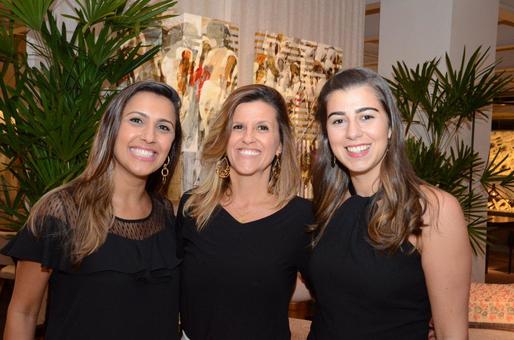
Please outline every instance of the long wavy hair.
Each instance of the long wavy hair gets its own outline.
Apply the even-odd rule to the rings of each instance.
[[[276,117],[279,127],[280,141],[282,146],[281,161],[281,170],[279,176],[272,189],[272,193],[277,197],[279,206],[284,205],[296,195],[297,190],[300,179],[300,172],[296,157],[296,149],[285,100],[279,92],[269,86],[253,84],[241,87],[232,92],[225,101],[220,111],[211,117],[208,124],[208,133],[204,140],[201,153],[201,160],[202,168],[199,185],[191,191],[191,195],[186,202],[182,213],[186,213],[195,219],[198,230],[202,230],[216,210],[223,196],[230,193],[230,178],[220,178],[216,173],[216,165],[226,154],[226,150],[231,131],[233,115],[239,104],[260,101],[267,103],[275,109]]]
[[[50,200],[56,199],[56,194],[65,190],[70,193],[75,207],[64,207],[77,209],[77,217],[76,225],[70,226],[70,232],[66,238],[67,245],[72,263],[77,264],[81,262],[83,258],[91,254],[105,242],[108,232],[114,221],[112,202],[113,187],[112,176],[114,165],[114,147],[121,122],[123,110],[130,99],[139,92],[150,92],[167,98],[173,105],[176,117],[175,128],[175,138],[168,155],[170,160],[168,164],[168,170],[173,174],[180,152],[182,131],[179,118],[181,102],[177,92],[168,85],[153,81],[141,81],[127,87],[116,94],[109,104],[100,121],[89,155],[85,170],[77,177],[68,183],[54,189],[43,196],[32,208],[27,223],[28,228],[37,235],[44,226],[40,223],[42,218],[46,215],[45,208],[51,205]],[[146,190],[149,194],[166,195],[168,191],[170,181],[162,181],[161,168],[148,176],[146,184]]]
[[[368,226],[368,233],[369,241],[376,249],[394,252],[412,235],[420,236],[423,225],[423,215],[427,207],[427,198],[420,186],[425,183],[417,177],[406,155],[404,139],[404,132],[400,114],[395,103],[390,89],[386,81],[376,73],[364,68],[351,68],[338,73],[326,82],[320,93],[317,104],[316,119],[321,128],[318,138],[319,144],[312,170],[314,196],[313,203],[316,222],[311,228],[315,233],[313,241],[314,246],[318,243],[337,208],[341,206],[349,191],[350,177],[348,170],[338,161],[336,166],[332,166],[333,153],[330,147],[327,132],[327,104],[328,96],[335,91],[342,91],[361,86],[368,86],[372,88],[387,115],[391,132],[388,146],[380,167],[379,187],[371,202],[371,215]]]

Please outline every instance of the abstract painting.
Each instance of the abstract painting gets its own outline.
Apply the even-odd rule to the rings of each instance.
[[[287,37],[281,33],[257,32],[255,36],[255,53],[253,79],[255,83],[268,85],[280,91],[287,103],[290,117],[296,137],[302,176],[302,183],[299,193],[302,197],[312,198],[312,186],[310,182],[310,167],[313,154],[316,148],[316,138],[318,129],[314,121],[315,104],[318,93],[328,78],[339,71],[342,67],[343,54],[341,49],[312,41]]]
[[[197,183],[200,174],[199,153],[203,139],[207,131],[207,123],[210,115],[220,109],[225,99],[236,88],[238,76],[238,64],[239,28],[232,23],[190,14],[183,14],[165,21],[160,29],[147,31],[138,38],[146,46],[151,46],[161,42],[162,48],[153,61],[145,64],[135,72],[131,81],[145,79],[153,79],[165,82],[177,90],[182,100],[182,105],[180,116],[183,134],[181,165],[179,170],[174,177],[180,179],[180,193],[189,190]]]

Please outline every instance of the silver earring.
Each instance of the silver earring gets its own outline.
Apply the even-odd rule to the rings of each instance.
[[[165,183],[167,179],[168,174],[169,176],[169,171],[168,166],[170,162],[170,157],[168,156],[166,161],[163,165],[161,170],[162,182]]]
[[[332,152],[331,161],[331,166],[333,169],[336,165],[336,161],[335,156]]]

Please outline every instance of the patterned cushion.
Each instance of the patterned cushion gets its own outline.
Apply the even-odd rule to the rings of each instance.
[[[514,330],[514,284],[496,284],[472,283],[470,292],[469,307],[469,319],[470,327],[481,328],[489,328],[509,330]]]
[[[311,321],[302,319],[293,318],[289,318],[289,322],[291,334],[291,340],[303,340],[307,339],[307,338],[310,328]]]

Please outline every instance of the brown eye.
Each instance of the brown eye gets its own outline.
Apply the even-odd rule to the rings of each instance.
[[[338,119],[334,119],[331,123],[333,125],[340,125],[344,123],[345,121],[345,119],[341,118],[336,118]]]
[[[171,130],[171,128],[169,126],[165,125],[160,125],[158,126],[159,130],[160,130],[164,132],[170,132]]]
[[[141,119],[137,117],[133,117],[129,119],[130,122],[135,124],[139,124],[143,123],[142,119]]]

